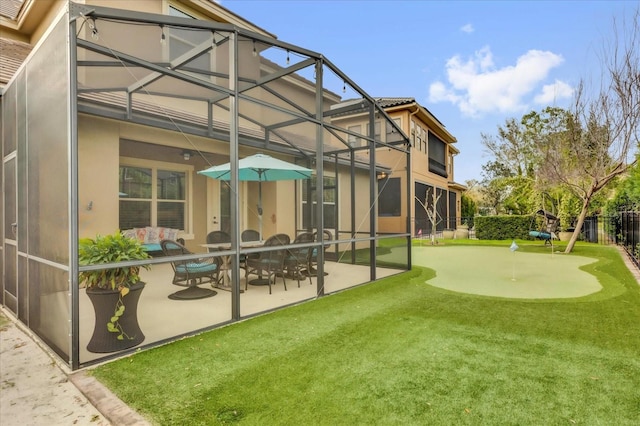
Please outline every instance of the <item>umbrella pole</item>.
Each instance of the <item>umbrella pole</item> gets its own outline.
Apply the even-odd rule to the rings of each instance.
[[[262,231],[262,198],[261,181],[259,181],[259,188],[258,207],[257,205],[259,220],[259,232],[261,242],[263,240]]]

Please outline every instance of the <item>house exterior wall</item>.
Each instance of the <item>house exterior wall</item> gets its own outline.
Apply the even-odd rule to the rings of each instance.
[[[338,220],[338,225],[339,231],[353,231],[357,237],[370,232],[370,215],[371,211],[369,208],[371,201],[369,197],[369,175],[367,170],[360,169],[356,172],[354,177],[355,197],[355,229],[351,229],[351,183],[349,178],[342,178],[350,172],[343,169],[338,175],[338,195],[339,199]],[[339,250],[346,250],[349,248],[347,244],[338,245]],[[358,248],[366,247],[368,243],[357,243]],[[333,239],[339,239],[340,235],[334,235]],[[344,238],[349,235],[343,235]],[[333,228],[330,229],[333,233]]]
[[[461,192],[458,185],[452,185],[455,171],[452,162],[453,157],[458,151],[452,145],[456,140],[424,109],[414,101],[403,103],[401,105],[384,108],[388,115],[399,124],[404,133],[409,135],[412,143],[411,156],[411,177],[410,182],[406,183],[406,171],[407,165],[403,153],[383,148],[376,150],[376,163],[391,170],[390,178],[400,178],[400,188],[405,188],[409,185],[411,200],[409,212],[406,207],[406,191],[402,189],[400,212],[398,216],[378,216],[378,232],[385,233],[402,232],[406,227],[407,217],[416,218],[415,198],[417,197],[424,203],[424,194],[415,194],[415,184],[420,183],[446,191],[448,205],[448,192],[454,192],[458,201],[453,205],[448,206],[448,217],[460,217],[460,201]],[[429,171],[428,138],[428,133],[433,133],[446,144],[445,161],[447,165],[447,177]],[[346,128],[352,128],[359,125],[362,133],[366,135],[368,131],[368,114],[355,114],[350,116],[339,118],[340,125]],[[384,142],[386,137],[386,131],[383,127],[379,133]],[[384,181],[380,180],[378,184],[383,185]]]
[[[78,198],[79,206],[79,237],[84,238],[92,238],[96,235],[108,235],[118,229],[118,213],[119,209],[118,198],[119,136],[119,123],[93,117],[81,116],[78,125],[78,174],[79,194]],[[92,203],[92,209],[88,210],[89,203]]]
[[[118,216],[119,206],[118,169],[122,160],[134,165],[137,158],[184,167],[186,162],[179,156],[180,150],[172,150],[170,156],[162,152],[161,147],[176,147],[176,140],[180,140],[180,133],[95,117],[83,115],[79,121],[79,227],[80,237],[90,237],[112,233],[118,229]],[[293,180],[277,182],[266,182],[262,184],[263,204],[263,233],[267,236],[279,231],[295,236],[296,184]],[[185,238],[187,247],[195,251],[202,251],[200,244],[206,243],[207,224],[214,219],[207,215],[207,177],[196,173],[212,165],[198,155],[193,155],[188,163],[191,201],[188,214],[191,228],[178,236]],[[190,136],[190,140],[206,154],[215,154],[219,165],[228,161],[228,143],[223,142],[215,143],[207,139]],[[258,229],[258,221],[255,211],[259,184],[250,181],[247,186],[252,201],[248,201],[248,228]],[[126,148],[127,140],[148,144],[149,149]],[[121,144],[125,146],[126,153],[122,153]],[[190,145],[184,148],[194,148]],[[86,208],[91,204],[91,209]]]

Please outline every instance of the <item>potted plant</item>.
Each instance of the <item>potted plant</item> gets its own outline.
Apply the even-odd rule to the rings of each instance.
[[[468,224],[465,222],[457,226],[455,233],[455,238],[458,239],[465,239],[469,238],[469,228]]]
[[[139,327],[137,317],[137,305],[144,283],[140,281],[140,266],[125,267],[93,270],[80,272],[79,277],[80,286],[86,288],[86,292],[93,305],[95,313],[95,323],[93,335],[87,347],[90,352],[102,353],[120,351],[140,344],[146,338]],[[126,261],[144,260],[150,257],[137,239],[125,237],[119,231],[111,235],[97,236],[93,239],[85,237],[79,241],[79,265],[83,266],[114,263]],[[144,265],[144,269],[149,269],[149,265]]]

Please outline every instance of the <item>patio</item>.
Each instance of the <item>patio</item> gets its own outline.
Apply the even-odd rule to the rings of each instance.
[[[170,265],[158,259],[111,263],[106,268],[152,265],[151,272],[143,271],[142,280],[147,283],[138,306],[145,347],[332,292],[411,268],[409,228],[399,215],[410,210],[409,172],[410,144],[399,117],[391,117],[380,104],[321,54],[245,29],[219,22],[71,3],[57,17],[3,93],[3,134],[5,138],[6,180],[5,223],[15,227],[5,230],[5,305],[74,369],[119,355],[87,353],[86,348],[94,324],[92,308],[78,275],[106,264],[79,265],[77,240],[132,229],[172,229],[191,252],[201,253],[208,233],[220,230],[232,235],[230,252],[240,252],[240,231],[259,228],[265,236],[283,233],[292,236],[304,231],[332,237],[317,239],[318,261],[323,263],[321,246],[333,245],[336,252],[347,252],[365,266],[326,264],[328,275],[315,278],[312,285],[289,281],[287,293],[278,283],[269,297],[267,287],[251,287],[243,294],[221,290],[212,299],[173,301],[166,296],[177,291]],[[309,178],[260,183],[241,179],[239,161],[260,152],[310,170]],[[381,228],[377,199],[390,181],[398,194],[397,229]],[[402,255],[396,270],[387,272],[377,267],[379,239],[397,238]],[[201,175],[199,171],[229,163],[230,179],[222,181]],[[233,284],[243,289],[244,280]]]
[[[146,284],[138,306],[138,320],[145,337],[143,345],[147,345],[197,330],[216,326],[232,320],[231,307],[231,292],[216,288],[217,293],[214,297],[192,300],[171,300],[167,296],[182,288],[172,284],[173,272],[169,263],[153,265],[151,269],[141,271],[141,278]],[[272,288],[272,295],[268,294],[268,286],[257,286],[249,285],[247,290],[240,295],[241,316],[245,318],[281,307],[313,299],[316,295],[317,278],[313,277],[311,286],[308,279],[300,282],[300,289],[295,279],[286,279],[287,291],[285,291],[280,277]],[[334,293],[369,281],[370,268],[366,266],[332,262],[325,262],[325,271],[329,273],[324,278],[325,294]],[[94,311],[85,291],[81,289],[80,296],[80,358],[82,363],[102,358],[106,355],[88,352],[86,347],[93,330],[95,318]],[[386,268],[377,268],[376,273],[380,279],[403,271]],[[241,271],[241,289],[245,288],[244,271]],[[202,288],[211,288],[210,284],[203,284]]]

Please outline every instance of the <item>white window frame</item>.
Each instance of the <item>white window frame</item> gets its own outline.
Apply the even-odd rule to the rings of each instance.
[[[386,123],[387,124],[385,121],[385,142],[391,142],[391,140],[387,136],[391,133],[395,133],[396,131],[395,127],[393,127],[390,123],[387,127]],[[402,120],[401,116],[396,118],[392,118],[392,120],[396,125],[399,129],[402,129]],[[390,132],[386,131],[390,129]]]
[[[361,138],[351,134],[348,134],[347,140],[348,144],[352,147],[360,147],[362,144],[362,140]],[[352,125],[348,126],[347,130],[355,133],[362,134],[362,127],[361,123],[356,125]]]
[[[180,237],[187,239],[194,239],[193,222],[193,178],[194,166],[181,163],[174,163],[126,157],[120,157],[119,166],[146,168],[152,170],[152,190],[151,201],[152,205],[151,214],[151,222],[150,226],[157,226],[157,202],[165,200],[158,200],[157,195],[157,174],[158,170],[181,172],[185,173],[185,229],[180,230]]]
[[[196,20],[210,20],[206,16],[199,14],[192,10],[186,11],[184,9],[184,5],[171,1],[166,7],[166,15],[179,17],[190,18]],[[166,40],[163,50],[163,57],[168,61],[170,57],[170,49],[171,39],[174,39],[183,44],[188,46],[195,47],[195,44],[178,36],[172,32],[170,28],[164,28]],[[214,70],[216,65],[216,49],[211,49],[208,54],[210,58],[210,65],[212,70]],[[217,83],[217,77],[210,76],[209,80],[214,83]],[[178,14],[172,14],[170,10],[175,10]]]
[[[304,225],[304,210],[306,202],[303,198],[303,185],[307,185],[305,180],[297,181],[298,189],[297,191],[298,195],[298,225],[296,226],[303,227]],[[328,204],[332,204],[335,206],[336,201],[340,199],[340,187],[338,184],[338,180],[337,175],[333,172],[328,172],[324,171],[324,177],[331,177],[335,179],[336,191],[336,200],[332,203],[325,202]],[[339,230],[340,228],[340,220],[341,218],[340,211],[336,211],[336,225]],[[317,181],[317,175],[314,171],[311,175],[316,177],[316,183]],[[316,205],[316,201],[314,199],[313,203],[314,207]],[[323,200],[323,206],[325,203],[323,198]]]

